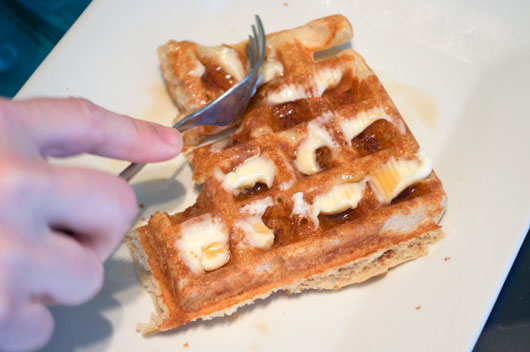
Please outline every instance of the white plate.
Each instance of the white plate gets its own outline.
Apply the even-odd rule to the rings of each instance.
[[[112,1],[93,2],[17,95],[17,99],[40,95],[87,97],[110,109],[167,124],[177,112],[162,83],[155,48],[171,38],[193,40],[207,44],[236,42],[246,37],[255,12],[261,15],[268,32],[289,28],[328,14],[342,13],[350,19],[355,31],[353,45],[380,76],[422,146],[432,156],[449,198],[449,207],[443,223],[447,238],[432,247],[429,256],[400,266],[383,277],[334,292],[312,292],[291,296],[280,294],[237,312],[235,317],[195,323],[175,331],[146,338],[135,332],[135,322],[147,319],[153,308],[149,297],[137,283],[127,251],[123,247],[108,261],[105,287],[94,300],[78,308],[53,308],[57,327],[48,351],[144,350],[149,351],[174,351],[189,343],[189,351],[208,350],[359,350],[450,351],[472,349],[529,226],[530,202],[530,117],[528,113],[530,70],[529,2],[461,1],[320,1],[311,3],[289,0],[261,2],[235,1]],[[147,217],[155,210],[177,211],[193,203],[195,195],[190,177],[190,168],[179,158],[170,162],[151,166],[133,182],[140,202],[145,204],[143,216]],[[66,162],[93,166],[117,173],[125,163],[84,156]]]

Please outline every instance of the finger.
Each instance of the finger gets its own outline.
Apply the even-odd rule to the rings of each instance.
[[[32,299],[39,299],[46,303],[59,303],[65,305],[76,305],[85,302],[97,294],[102,286],[103,278],[103,266],[96,254],[90,249],[83,246],[73,238],[47,230],[44,234],[39,234],[39,238],[32,239],[22,236],[5,244],[0,250],[0,284],[3,293],[9,295],[12,306],[17,307],[20,302]],[[0,312],[2,307],[0,301]]]
[[[150,162],[170,159],[180,153],[182,146],[182,140],[179,132],[174,129],[111,112],[94,104],[87,100],[79,98],[59,99],[42,98],[17,102],[0,99],[0,113],[10,118],[15,118],[21,122],[37,144],[43,155],[48,156],[62,156],[79,154],[84,152],[108,157],[136,162]]]
[[[43,195],[44,205],[41,212],[49,225],[57,229],[69,230],[78,236],[78,240],[93,250],[102,262],[108,257],[119,243],[137,215],[138,209],[135,193],[130,185],[122,179],[106,173],[89,169],[64,167],[60,166],[48,165],[44,171],[49,185]]]
[[[43,254],[36,256],[34,263],[35,267],[27,268],[31,274],[26,276],[30,286],[26,289],[37,296],[47,300],[51,303],[58,303],[64,305],[78,305],[91,299],[99,292],[103,284],[104,272],[102,263],[93,250],[81,244],[71,237],[60,233],[51,232],[47,237],[45,246],[41,250]]]
[[[0,321],[0,350],[4,351],[23,351],[36,349],[45,345],[52,335],[54,324],[52,316],[50,312],[42,303],[36,302],[28,302],[16,310],[9,318]]]

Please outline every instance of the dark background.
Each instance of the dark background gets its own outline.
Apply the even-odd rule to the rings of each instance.
[[[0,96],[13,97],[82,12],[90,2],[89,0],[0,0]],[[530,351],[530,286],[525,279],[529,277],[530,269],[529,240],[527,236],[510,273],[476,345],[474,351]]]

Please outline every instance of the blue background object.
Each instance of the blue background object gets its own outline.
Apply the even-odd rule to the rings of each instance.
[[[49,1],[43,0],[0,0],[0,96],[10,97],[14,96],[51,50],[91,1],[87,0],[53,0]]]

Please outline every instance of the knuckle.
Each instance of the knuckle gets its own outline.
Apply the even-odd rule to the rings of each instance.
[[[2,163],[3,164],[2,171],[0,174],[0,191],[3,197],[8,195],[19,187],[24,184],[25,173],[21,171],[21,169],[18,162],[11,158],[3,158]]]
[[[73,99],[76,105],[79,112],[79,115],[84,122],[90,127],[97,127],[101,119],[97,118],[100,116],[100,108],[95,104],[89,100],[82,98],[69,98]]]
[[[77,103],[78,103],[81,110],[84,110],[87,115],[93,115],[93,113],[97,110],[97,106],[91,101],[87,99],[83,98],[73,98],[71,99],[75,99]]]
[[[2,248],[0,248],[0,269],[5,276],[15,276],[16,278],[18,272],[23,272],[26,266],[29,259],[27,251],[22,248],[21,246],[13,244],[8,241],[2,241]]]
[[[133,128],[132,133],[134,135],[141,140],[149,140],[149,139],[150,133],[149,135],[150,130],[146,127],[150,126],[143,121],[138,120],[134,119],[130,119],[132,128]]]
[[[37,177],[36,167],[18,158],[13,157],[11,158],[3,158],[2,163],[2,172],[0,172],[0,205],[7,205],[20,202],[20,201],[28,198],[32,192],[32,187],[40,183],[39,178]]]
[[[95,104],[89,100],[82,98],[70,98],[73,102],[78,114],[81,123],[85,125],[85,128],[81,129],[86,134],[90,136],[90,139],[95,139],[100,136],[100,133],[96,133],[101,129],[101,125],[105,123],[104,119],[101,114],[101,109]],[[103,144],[103,141],[99,142]]]

